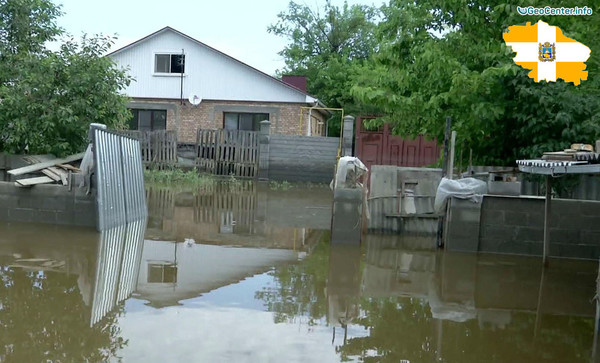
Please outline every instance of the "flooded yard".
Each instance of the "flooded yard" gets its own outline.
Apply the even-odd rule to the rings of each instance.
[[[544,271],[539,258],[451,253],[436,250],[432,238],[417,236],[368,234],[360,247],[330,245],[331,193],[327,187],[267,185],[246,182],[220,183],[189,192],[152,188],[147,191],[149,214],[147,225],[133,223],[125,229],[99,234],[90,229],[13,223],[0,223],[0,362],[140,361],[153,362],[337,362],[344,361],[401,362],[590,362],[594,346],[595,286],[599,266],[593,261],[554,260]],[[143,239],[124,237],[143,234]]]

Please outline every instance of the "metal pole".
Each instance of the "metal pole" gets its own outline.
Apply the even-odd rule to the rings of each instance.
[[[547,174],[545,183],[546,189],[545,209],[544,222],[544,231],[543,258],[543,262],[544,266],[548,266],[549,245],[550,241],[549,241],[551,209],[552,180],[551,176]]]
[[[442,176],[447,176],[447,172],[448,168],[447,166],[449,154],[449,141],[451,125],[451,117],[447,115],[446,120],[446,127],[444,137],[444,143],[442,167]]]
[[[180,82],[180,104],[182,105],[184,104],[183,97],[183,79],[184,75],[185,59],[184,49],[182,49],[181,60],[180,58],[181,63],[181,67]]]
[[[469,162],[468,173],[470,177],[473,173],[473,168],[472,157],[473,151],[472,153],[472,148],[470,149],[469,158]]]
[[[449,179],[453,179],[454,162],[455,156],[455,149],[456,135],[456,131],[452,131],[451,135],[450,146],[450,156],[448,162],[448,177]]]
[[[598,276],[596,282],[596,294],[594,298],[596,302],[596,308],[595,323],[593,343],[592,356],[592,363],[600,363],[600,354],[598,354],[598,350],[600,337],[600,301],[599,297],[600,291],[600,262],[599,264],[599,269]]]
[[[459,155],[458,173],[459,178],[463,177],[462,176],[462,169],[463,151],[463,147],[461,147]]]
[[[545,276],[546,267],[547,266],[543,265],[541,271],[541,275],[540,284],[538,292],[538,301],[536,311],[536,317],[534,329],[534,338],[537,338],[539,334],[541,326],[541,318],[542,312],[541,312],[543,292]]]

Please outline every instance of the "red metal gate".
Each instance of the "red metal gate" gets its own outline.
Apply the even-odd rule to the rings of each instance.
[[[397,136],[392,136],[389,124],[384,124],[380,130],[374,131],[365,130],[363,126],[363,121],[369,118],[357,117],[356,122],[356,139],[355,148],[357,157],[370,169],[372,165],[391,165],[411,167],[420,167],[432,164],[437,162],[440,155],[441,148],[438,144],[436,139],[428,140],[423,135],[419,135],[416,139],[408,139]]]

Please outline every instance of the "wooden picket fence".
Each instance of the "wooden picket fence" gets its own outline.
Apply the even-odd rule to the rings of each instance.
[[[252,178],[256,177],[258,169],[259,153],[259,145],[258,132],[253,131],[231,130],[222,129],[212,130],[205,130],[199,129],[197,134],[196,151],[196,166],[201,170],[218,175],[232,175],[243,178]]]
[[[134,138],[140,141],[142,160],[145,165],[159,168],[172,167],[177,163],[177,136],[174,130],[140,131],[134,130],[127,130],[123,131],[119,131],[120,134]]]
[[[215,183],[211,186],[197,191],[194,201],[194,221],[198,224],[214,224],[218,226],[222,232],[230,228],[233,232],[234,224],[236,232],[252,234],[256,233],[257,186],[252,180],[241,180],[236,183]],[[235,224],[231,222],[235,220]]]

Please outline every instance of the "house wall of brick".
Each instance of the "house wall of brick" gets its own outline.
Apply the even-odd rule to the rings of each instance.
[[[179,100],[167,100],[143,99],[135,98],[130,103],[128,107],[138,109],[160,109],[167,110],[167,130],[177,130],[178,141],[182,143],[195,143],[198,128],[207,129],[214,129],[223,128],[223,112],[255,113],[268,113],[271,124],[271,133],[276,134],[299,135],[306,135],[307,121],[308,116],[307,109],[301,110],[308,104],[230,101],[204,100],[197,106],[193,106],[185,99],[182,105]],[[325,118],[321,112],[311,111],[311,118],[324,124]],[[314,135],[316,130],[312,130]]]

